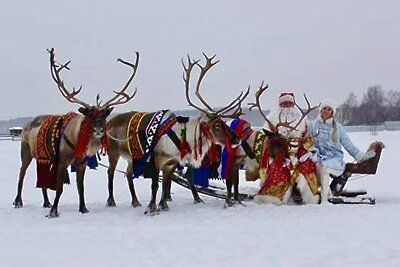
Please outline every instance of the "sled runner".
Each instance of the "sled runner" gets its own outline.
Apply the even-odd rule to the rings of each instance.
[[[209,185],[207,188],[198,186],[195,185],[197,192],[206,195],[221,199],[226,199],[226,188],[221,187],[213,185]],[[176,172],[172,175],[172,181],[179,185],[184,187],[190,190],[190,186],[187,180],[181,176]],[[239,196],[242,201],[249,201],[253,199],[254,195],[242,193],[239,193]]]
[[[375,198],[371,197],[344,197],[340,196],[338,197],[333,197],[328,200],[330,203],[335,204],[356,204],[375,205],[376,203]]]
[[[367,195],[367,191],[365,190],[355,190],[357,191],[349,190],[343,190],[340,194],[341,197],[356,197],[360,196]]]

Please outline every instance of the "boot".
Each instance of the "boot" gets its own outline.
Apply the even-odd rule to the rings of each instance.
[[[294,187],[292,191],[292,197],[294,202],[299,205],[303,204],[303,201],[300,190],[298,189],[297,185],[295,186]]]
[[[348,178],[342,175],[341,176],[335,177],[333,179],[330,185],[330,186],[333,196],[340,196],[340,195],[343,190]]]

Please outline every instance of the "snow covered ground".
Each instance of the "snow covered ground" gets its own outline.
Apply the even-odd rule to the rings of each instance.
[[[19,142],[0,141],[0,266],[58,266],[261,266],[322,266],[326,267],[335,266],[400,266],[400,179],[398,173],[400,132],[379,132],[378,137],[366,132],[349,134],[358,147],[366,149],[370,142],[381,139],[387,146],[383,152],[377,174],[348,182],[348,189],[368,189],[369,194],[377,198],[376,206],[362,205],[335,205],[284,206],[260,205],[250,202],[223,210],[223,201],[202,195],[205,204],[193,204],[190,192],[174,184],[172,189],[174,201],[169,204],[170,210],[151,217],[143,214],[150,198],[150,181],[146,179],[135,179],[135,184],[142,207],[134,208],[130,206],[130,199],[126,181],[121,173],[116,173],[115,190],[117,208],[105,208],[107,193],[106,169],[101,168],[97,171],[88,171],[85,179],[86,191],[86,203],[90,213],[82,215],[78,211],[78,200],[75,180],[64,189],[59,208],[60,217],[55,219],[44,218],[48,210],[41,207],[42,199],[40,190],[35,188],[35,163],[31,164],[25,182],[23,193],[24,208],[14,210],[12,203],[15,198],[19,165]],[[242,191],[256,191],[258,183],[243,182],[241,186]],[[125,163],[120,161],[119,169],[124,169]]]

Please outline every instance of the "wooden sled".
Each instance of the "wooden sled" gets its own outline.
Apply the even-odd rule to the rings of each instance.
[[[346,163],[345,170],[343,174],[343,176],[347,178],[351,176],[353,174],[376,174],[377,169],[381,154],[383,147],[384,149],[384,145],[381,141],[377,141],[372,143],[369,147],[367,151],[371,151],[371,150],[375,151],[376,155],[372,158],[364,162],[360,163]]]

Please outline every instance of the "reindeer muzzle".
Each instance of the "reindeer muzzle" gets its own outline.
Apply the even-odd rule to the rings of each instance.
[[[105,132],[104,133],[104,128],[102,127],[94,127],[93,130],[93,136],[97,139],[98,139],[102,138]]]

